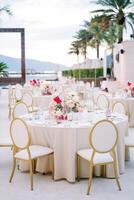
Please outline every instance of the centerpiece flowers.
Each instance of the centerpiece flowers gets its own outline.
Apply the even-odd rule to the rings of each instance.
[[[54,91],[55,90],[53,86],[49,84],[44,84],[46,85],[43,85],[42,91],[42,95],[52,95],[52,94]]]
[[[30,85],[34,87],[40,87],[41,82],[40,81],[39,79],[35,80],[35,79],[31,80],[30,81]]]
[[[127,86],[125,89],[126,93],[127,91],[128,96],[130,96],[134,97],[134,84],[130,82],[129,83],[128,81]]]
[[[80,102],[79,97],[76,92],[72,91],[68,92],[68,93],[65,98],[65,102],[66,108],[69,113],[71,111],[76,112],[82,112],[83,108],[82,110],[82,106]]]
[[[62,100],[59,95],[56,94],[53,98],[51,103],[50,104],[50,113],[52,116],[53,117],[57,120],[66,120],[67,118],[67,116],[64,109],[64,104]]]
[[[54,93],[53,96],[52,102],[50,104],[50,115],[53,117],[58,120],[65,120],[67,119],[68,113],[73,112],[77,113],[78,112],[82,112],[83,110],[83,108],[79,100],[79,98],[76,92],[72,91],[68,91],[68,92],[62,96],[62,95],[61,93],[61,95],[57,93]],[[62,99],[61,96],[63,97]]]

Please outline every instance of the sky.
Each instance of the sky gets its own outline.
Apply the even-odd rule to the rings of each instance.
[[[74,40],[73,37],[75,34],[81,27],[83,23],[83,20],[89,20],[91,16],[90,11],[96,8],[94,4],[89,1],[91,0],[0,0],[0,5],[10,5],[10,8],[13,14],[12,16],[8,16],[4,14],[0,16],[0,27],[6,27],[25,28],[26,36],[26,58],[31,58],[40,60],[53,62],[70,66],[77,62],[76,56],[70,55],[68,54],[70,43]],[[20,57],[20,39],[19,35],[15,34],[0,34],[0,54],[2,54],[14,57]],[[88,53],[88,58],[96,58],[96,53],[94,49],[90,49]],[[101,57],[103,57],[103,51],[101,51]],[[81,56],[81,62],[83,59]]]

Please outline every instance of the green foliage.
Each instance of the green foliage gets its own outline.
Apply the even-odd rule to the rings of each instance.
[[[5,70],[8,68],[6,64],[2,62],[0,62],[0,77],[8,77],[8,72]]]
[[[92,69],[81,69],[67,70],[63,71],[63,76],[70,77],[80,78],[78,77],[82,78],[93,78],[95,77],[95,73],[96,73],[96,77],[103,77],[103,68],[99,68],[95,70],[94,68]],[[80,77],[79,75],[80,73]]]
[[[133,8],[134,8],[134,1],[132,0],[97,0],[93,2],[103,7],[101,8],[103,9],[98,9],[91,12],[94,13],[98,13],[100,15],[106,15],[110,22],[116,23],[114,24],[118,26],[118,41],[119,43],[123,41],[123,29],[127,29],[127,24],[130,25],[130,26],[132,30],[132,34],[134,34],[134,13],[129,10]]]

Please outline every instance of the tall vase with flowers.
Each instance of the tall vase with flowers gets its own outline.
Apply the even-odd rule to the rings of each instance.
[[[128,82],[127,84],[127,88],[126,86],[125,91],[126,91],[128,96],[130,97],[134,97],[134,84],[132,82]]]
[[[50,104],[50,115],[55,119],[58,121],[62,120],[66,120],[67,118],[67,116],[65,112],[64,105],[64,104],[61,98],[59,97],[61,96],[56,95],[52,100],[52,102]]]

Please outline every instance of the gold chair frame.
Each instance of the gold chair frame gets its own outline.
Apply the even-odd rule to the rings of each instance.
[[[24,104],[27,108],[28,114],[29,112],[29,110],[27,106],[24,102],[20,101],[21,102],[16,103],[13,109],[12,114],[13,119],[15,119],[15,114],[14,114],[16,106],[21,103],[22,104]]]
[[[36,163],[36,159],[39,158],[47,156],[53,155],[53,153],[47,154],[48,155],[39,156],[36,158],[32,159],[31,156],[30,150],[29,148],[31,141],[31,137],[29,129],[27,125],[22,119],[18,118],[17,118],[13,120],[12,121],[10,127],[10,135],[13,142],[13,166],[11,174],[9,181],[10,182],[11,182],[14,175],[15,170],[16,166],[16,160],[27,161],[29,161],[30,173],[30,182],[31,190],[33,190],[33,174],[35,171],[36,165],[35,167]],[[11,131],[12,133],[11,128],[14,121],[15,120],[20,120],[25,126],[27,130],[28,136],[28,141],[26,146],[22,148],[18,147],[15,143],[12,136]],[[16,158],[15,159],[15,155],[19,150],[23,150],[26,149],[29,157],[29,160],[22,159]],[[52,175],[53,180],[54,178],[54,162],[53,160]]]
[[[90,150],[91,148],[93,149],[93,153],[91,157],[91,160],[87,161],[89,162],[89,174],[88,187],[87,194],[88,196],[91,191],[92,180],[93,174],[93,167],[98,165],[104,167],[103,169],[107,170],[106,169],[106,165],[111,164],[113,164],[114,172],[115,177],[117,185],[119,190],[121,190],[121,188],[120,183],[118,179],[117,166],[117,161],[115,149],[116,146],[118,141],[118,130],[114,123],[108,120],[102,120],[98,122],[97,122],[92,128],[89,133],[89,146]],[[116,131],[116,139],[115,144],[114,144],[112,149],[107,151],[101,152],[96,150],[93,145],[92,142],[92,135],[95,128],[98,124],[102,123],[103,122],[110,122],[108,123],[112,124]],[[111,153],[112,159],[113,157],[113,162],[102,163],[98,164],[93,164],[93,160],[96,153],[109,153],[107,152]],[[80,174],[80,161],[82,157],[80,157],[77,153],[77,177],[79,182]]]
[[[107,96],[108,95],[103,94],[99,94],[96,101],[96,105],[98,105],[99,98],[102,96],[105,97],[106,101],[107,99],[108,104],[107,108],[111,107],[110,106],[110,102]]]
[[[114,108],[116,104],[120,104],[124,107],[125,115],[129,116],[128,115],[128,112],[125,104],[121,101],[117,101],[113,103],[112,108],[113,113],[114,112]]]
[[[17,88],[15,88],[14,91],[14,95],[15,101],[16,103],[21,101],[22,99],[23,94],[22,94],[21,99],[18,100],[16,97],[16,92]],[[20,92],[22,93],[22,91]]]
[[[14,94],[14,89],[12,88],[8,89],[11,90],[11,93],[9,94],[10,91],[8,91],[8,109],[9,107],[8,116],[10,120],[12,116],[12,111],[14,107],[16,100]]]
[[[32,102],[31,106],[27,106],[29,111],[30,112],[34,112],[33,106],[34,108],[33,103],[33,97],[31,93],[29,92],[25,92],[22,97],[22,101],[24,104],[23,100],[23,96],[26,94],[30,94],[28,95],[31,96],[32,100]],[[26,104],[26,103],[25,102],[25,104]],[[31,109],[31,110],[30,111],[30,109]]]

